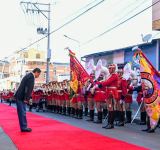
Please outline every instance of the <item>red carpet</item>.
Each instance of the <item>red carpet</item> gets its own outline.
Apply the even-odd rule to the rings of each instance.
[[[17,115],[16,108],[11,107],[4,104],[0,104],[0,125],[3,129],[11,138],[16,146],[19,150],[86,150],[108,150],[106,149],[113,150],[148,150],[145,148],[141,147],[121,141],[108,137],[92,132],[82,129],[54,120],[40,116],[31,113],[27,113],[28,125],[28,127],[32,127],[33,131],[29,133],[21,133],[19,128],[19,124]],[[107,132],[106,129],[105,132]]]

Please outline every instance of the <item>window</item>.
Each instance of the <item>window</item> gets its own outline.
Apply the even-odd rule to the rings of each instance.
[[[33,65],[37,65],[37,62],[35,61],[33,61]]]
[[[36,54],[36,58],[40,58],[40,54]]]
[[[25,53],[24,56],[24,58],[28,58],[28,53]]]
[[[46,63],[42,62],[40,63],[43,65]]]
[[[37,62],[37,65],[41,65],[41,62]]]

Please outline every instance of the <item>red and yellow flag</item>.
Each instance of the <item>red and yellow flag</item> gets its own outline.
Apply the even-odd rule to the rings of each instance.
[[[139,59],[140,61],[140,66],[141,78],[143,94],[143,100],[145,101],[146,105],[146,111],[148,115],[150,118],[150,122],[151,128],[155,128],[159,119],[160,109],[160,76],[157,71],[151,63],[143,53],[144,52],[140,51],[135,54]]]
[[[87,81],[90,77],[83,67],[77,59],[76,60],[75,54],[76,53],[74,53],[70,50],[69,49],[70,61],[70,68],[71,74],[70,72],[71,76],[71,80],[70,84],[71,90],[70,98],[71,102],[72,102],[75,95],[75,93],[76,95],[78,91],[78,87],[79,85],[82,89],[83,86]]]

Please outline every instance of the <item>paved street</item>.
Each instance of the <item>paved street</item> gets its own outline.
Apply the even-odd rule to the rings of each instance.
[[[147,127],[145,126],[147,125],[141,126],[134,124],[136,123],[130,124],[126,124],[125,127],[115,127],[115,128],[111,130],[104,129],[100,128],[107,123],[105,122],[102,123],[104,124],[93,124],[95,123],[84,121],[89,117],[84,117],[82,118],[84,119],[80,120],[65,116],[51,113],[49,112],[45,112],[45,113],[41,111],[40,112],[36,112],[34,108],[32,112],[32,113],[43,116],[49,118],[65,123],[81,128],[87,130],[100,134],[116,139],[130,143],[147,148],[155,150],[159,150],[159,149],[160,129],[157,129],[155,133],[150,133],[142,132],[141,130]],[[16,148],[12,142],[12,140],[5,134],[1,128],[0,129],[0,150],[16,150]],[[13,107],[15,107],[15,104],[12,104]]]

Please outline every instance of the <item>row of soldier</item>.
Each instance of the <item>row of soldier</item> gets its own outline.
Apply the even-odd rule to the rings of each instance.
[[[124,71],[120,68],[116,73],[116,65],[112,64],[113,65],[109,65],[109,70],[110,76],[104,81],[104,77],[102,73],[95,81],[95,74],[91,73],[90,75],[96,84],[95,86],[90,79],[82,89],[79,85],[77,94],[74,97],[72,101],[70,101],[70,81],[65,80],[62,82],[51,82],[47,85],[45,84],[42,86],[34,89],[31,96],[31,100],[29,102],[29,109],[31,112],[32,106],[36,107],[36,111],[39,111],[42,103],[43,110],[45,113],[45,106],[47,106],[47,110],[51,111],[53,113],[60,114],[73,117],[78,119],[82,119],[83,113],[83,106],[85,109],[85,116],[87,116],[89,107],[90,117],[87,121],[98,123],[102,123],[102,118],[108,117],[108,123],[101,128],[110,129],[114,129],[114,121],[118,122],[117,126],[124,126],[125,123],[131,123],[132,114],[131,107],[133,101],[132,99],[132,95],[135,90],[138,93],[137,100],[139,107],[141,104],[141,120],[136,124],[142,125],[146,125],[146,117],[145,104],[143,100],[142,86],[140,84],[137,88],[130,83],[134,80],[130,77],[126,80],[123,76]],[[144,131],[151,133],[156,130],[150,128],[149,121],[148,122],[147,127]],[[96,105],[97,113],[97,120],[94,120],[95,109],[94,108],[94,104]],[[125,116],[126,113],[126,118]]]

